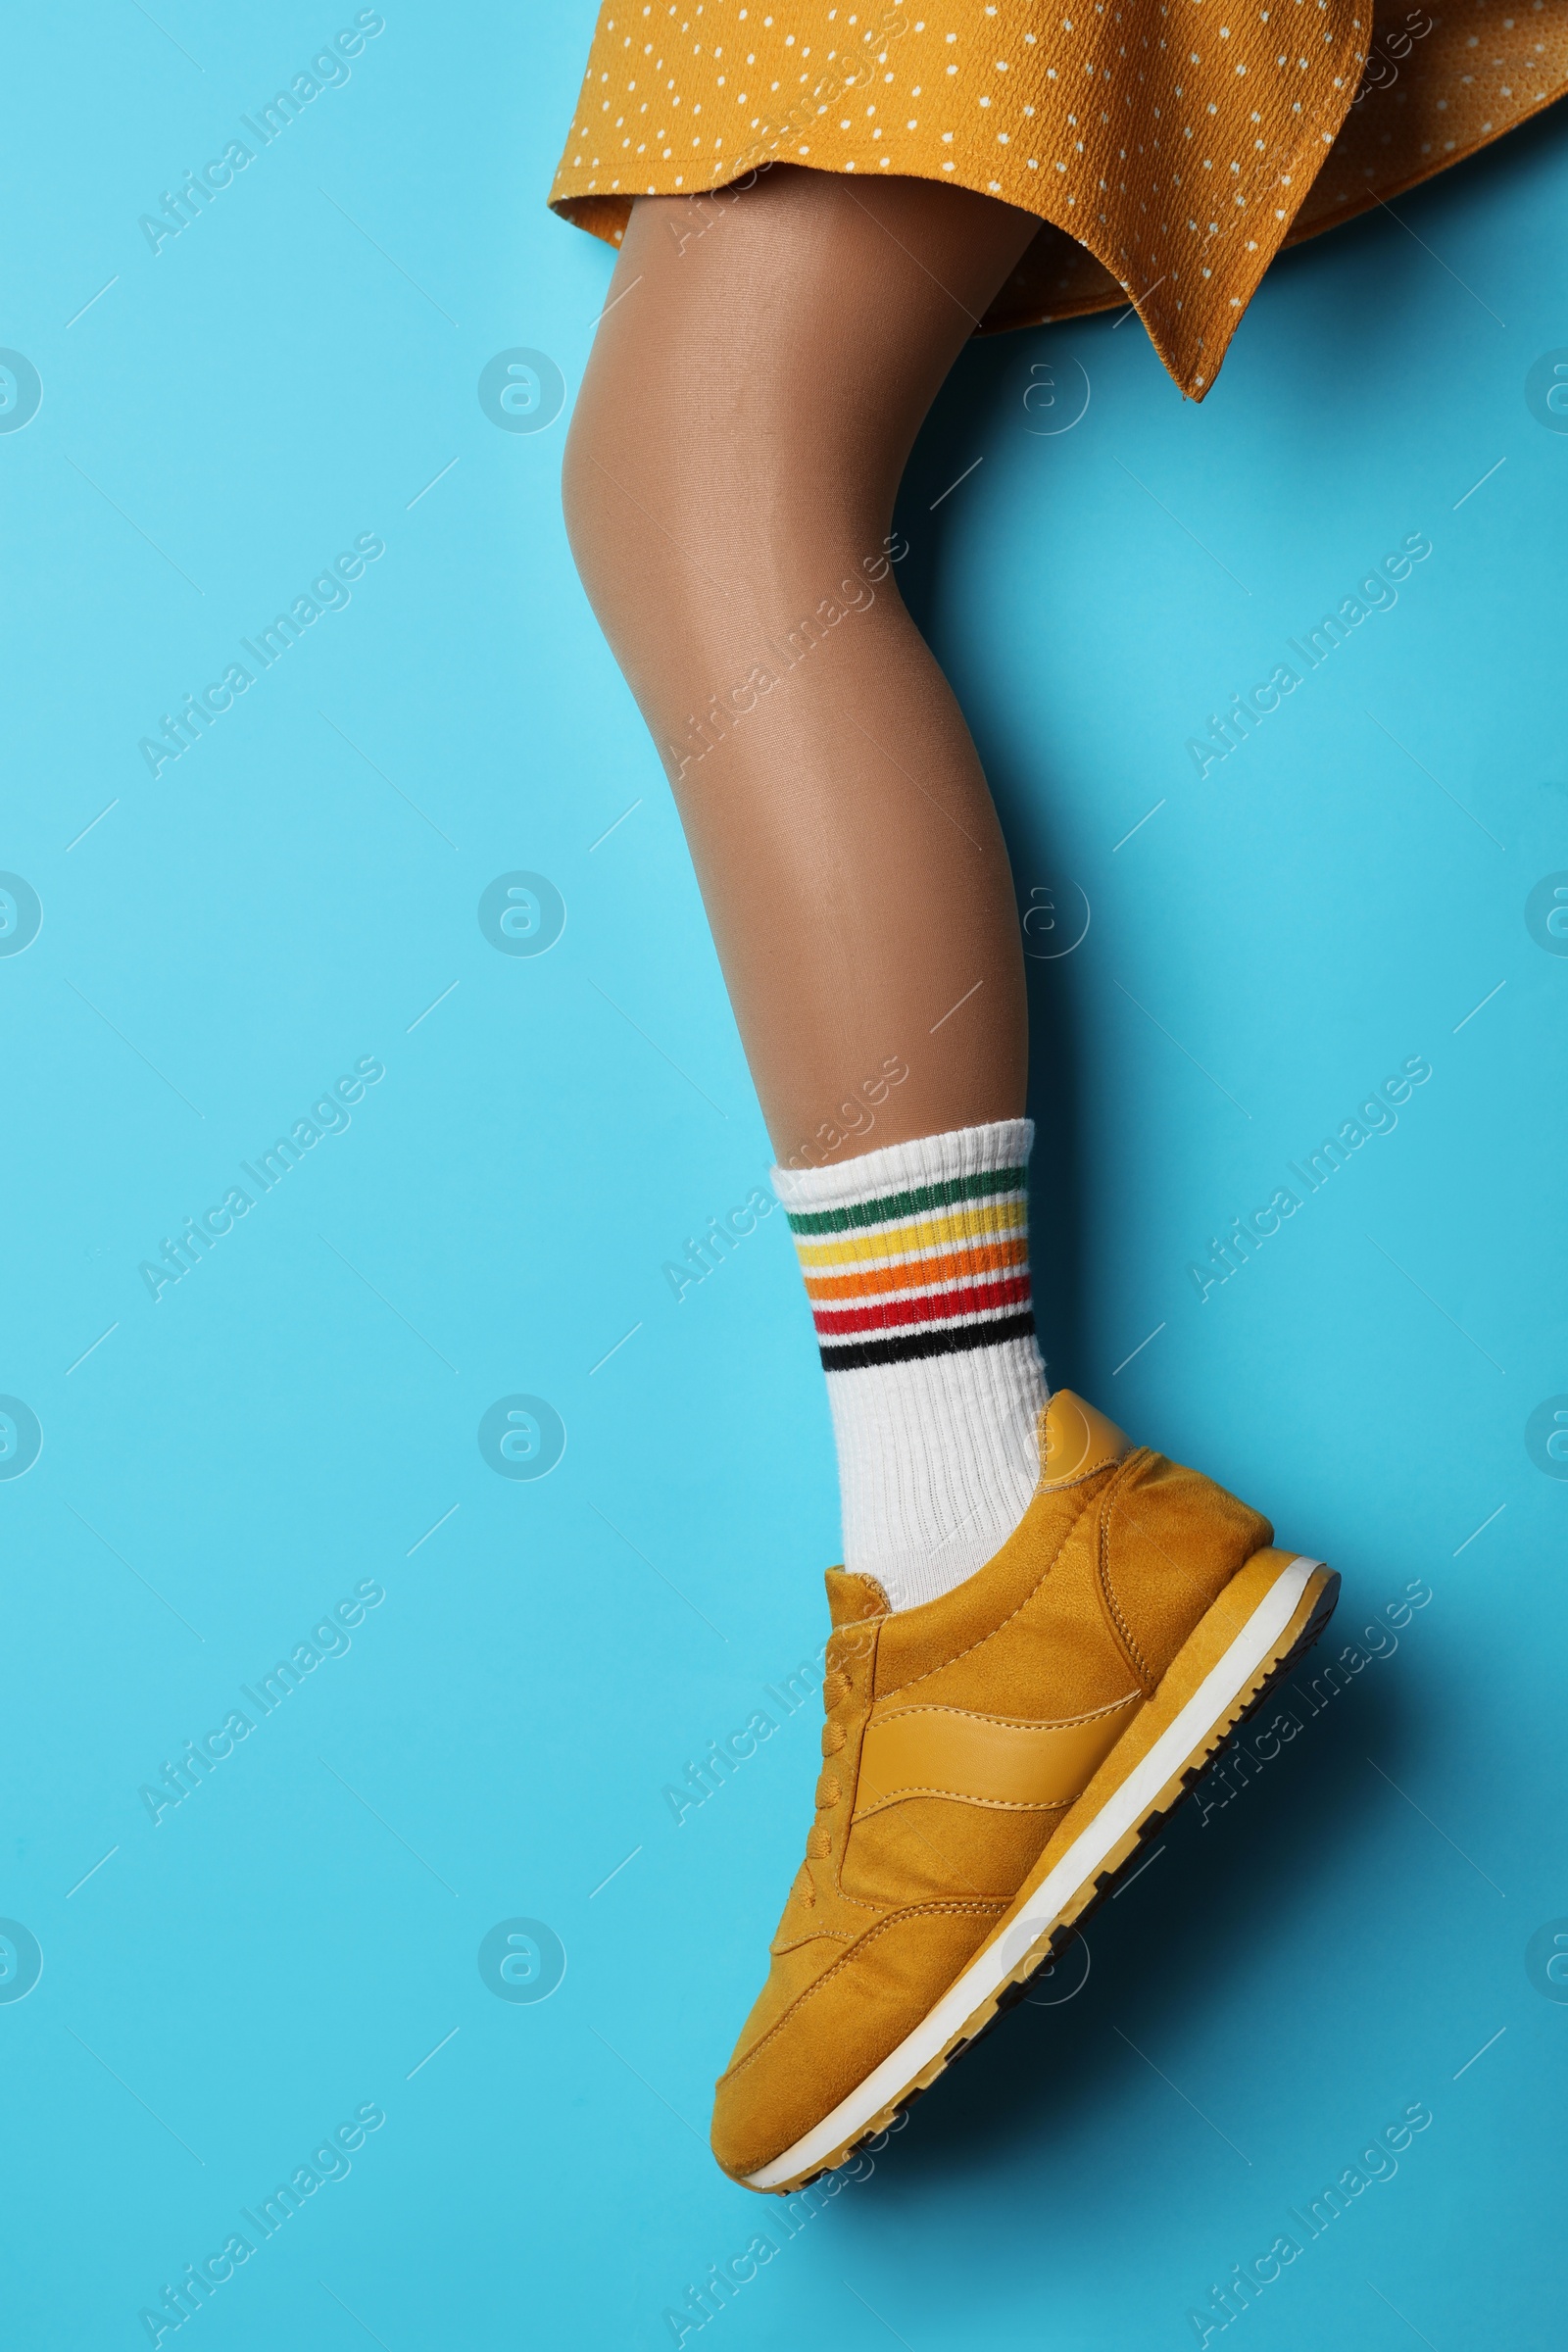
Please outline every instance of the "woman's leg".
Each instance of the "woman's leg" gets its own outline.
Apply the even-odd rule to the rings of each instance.
[[[811,1297],[836,1431],[847,1566],[872,1576],[895,1608],[948,1592],[993,1556],[1020,1521],[1040,1475],[1038,1425],[1047,1395],[1030,1307],[1026,1222],[1026,1013],[1018,921],[1004,846],[974,749],[950,689],[900,601],[884,551],[899,478],[917,428],[957,351],[1035,229],[1027,216],[964,191],[910,179],[870,184],[783,167],[730,198],[638,202],[573,422],[565,468],[567,525],[589,594],[667,762],[749,1059],[780,1161],[777,1177]]]
[[[898,483],[917,428],[954,359],[1038,226],[1029,215],[961,189],[907,178],[870,182],[777,166],[747,190],[699,199],[645,198],[636,203],[571,428],[564,478],[569,533],[587,590],[668,767],[738,1021],[779,1160],[816,1162],[823,1125],[853,1135],[869,1089],[886,1097],[860,1150],[1019,1116],[1026,1075],[1026,1007],[1017,915],[1004,847],[975,751],[948,684],[905,611],[883,552]],[[888,1095],[883,1070],[903,1064],[908,1073]]]
[[[827,1579],[835,1630],[825,1654],[823,1759],[805,1857],[771,1946],[773,1965],[717,2090],[712,2136],[722,2166],[752,2187],[794,2190],[884,2128],[986,2027],[1332,1610],[1338,1578],[1319,1563],[1273,1547],[1266,1520],[1210,1483],[1130,1444],[1116,1428],[1066,1394],[1045,1410],[1045,1387],[1027,1305],[1025,1021],[1018,923],[999,831],[973,749],[944,681],[876,560],[903,465],[922,416],[977,314],[1016,261],[1031,222],[972,195],[912,181],[869,184],[779,170],[743,197],[638,204],[568,445],[567,519],[587,586],[659,743],[664,749],[756,1081],[781,1161],[819,1159],[810,1145],[888,1059],[907,1069],[877,1117],[827,1163],[775,1170],[815,1310],[832,1401],[851,1574]]]

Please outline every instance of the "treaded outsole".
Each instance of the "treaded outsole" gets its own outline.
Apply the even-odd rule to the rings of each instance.
[[[1032,1946],[1015,1971],[979,2005],[960,2031],[892,2102],[878,2112],[821,2165],[760,2193],[789,2196],[826,2177],[898,2123],[954,2064],[985,2038],[1074,1939],[1101,1905],[1115,1894],[1142,1862],[1152,1839],[1234,1746],[1246,1725],[1319,1640],[1337,1605],[1342,1582],[1338,1572],[1326,1569],[1314,1607],[1289,1651],[1270,1663],[1254,1686],[1247,1686],[1210,1729],[1174,1780],[1168,1783],[1119,1842],[1120,1858],[1097,1874],[1047,1932],[1044,1949]]]

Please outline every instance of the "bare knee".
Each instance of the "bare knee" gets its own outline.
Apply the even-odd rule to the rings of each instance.
[[[613,652],[652,720],[656,705],[749,673],[769,634],[811,614],[883,543],[907,442],[965,318],[938,289],[926,305],[941,321],[921,330],[899,306],[872,300],[890,249],[884,233],[821,174],[778,172],[720,211],[697,236],[687,199],[643,199],[636,205],[576,406],[562,468],[564,520],[579,573]]]
[[[627,500],[615,490],[615,462],[619,438],[597,382],[595,360],[591,359],[568,428],[562,466],[562,505],[566,533],[576,566],[592,604],[599,610],[603,591],[608,590],[627,529]]]
[[[590,359],[570,424],[563,463],[562,499],[568,541],[583,585],[612,650],[636,688],[656,639],[666,643],[705,625],[705,608],[724,603],[722,580],[734,519],[730,503],[704,474],[702,402],[690,372],[651,310],[642,317],[617,318],[613,335],[603,331]],[[724,452],[710,448],[710,466],[723,466]]]
[[[616,516],[607,502],[600,451],[607,440],[598,419],[585,410],[586,382],[569,424],[563,461],[561,483],[563,514],[571,553],[584,587],[597,612],[601,601],[597,589],[613,558]]]

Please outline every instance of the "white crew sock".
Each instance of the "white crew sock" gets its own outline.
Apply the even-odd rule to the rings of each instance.
[[[875,1576],[898,1610],[948,1592],[992,1558],[1022,1519],[1040,1477],[1038,1416],[1050,1396],[1035,1337],[1028,1267],[1026,1180],[1033,1122],[1018,1120],[963,1129],[886,1148],[832,1168],[773,1171],[773,1185],[788,1215],[810,1296],[831,1403],[839,1464],[846,1567]]]

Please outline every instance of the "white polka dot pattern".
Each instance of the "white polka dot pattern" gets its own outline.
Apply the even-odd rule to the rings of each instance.
[[[1568,88],[1568,0],[1460,0],[1431,8],[1333,0],[955,0],[923,10],[912,0],[874,0],[855,8],[802,0],[605,0],[573,126],[549,199],[567,219],[617,243],[637,194],[703,194],[772,161],[840,172],[943,177],[1035,213],[1043,229],[983,323],[988,330],[1072,316],[1134,299],[1158,352],[1184,392],[1200,400],[1274,252],[1415,183],[1503,132]]]

